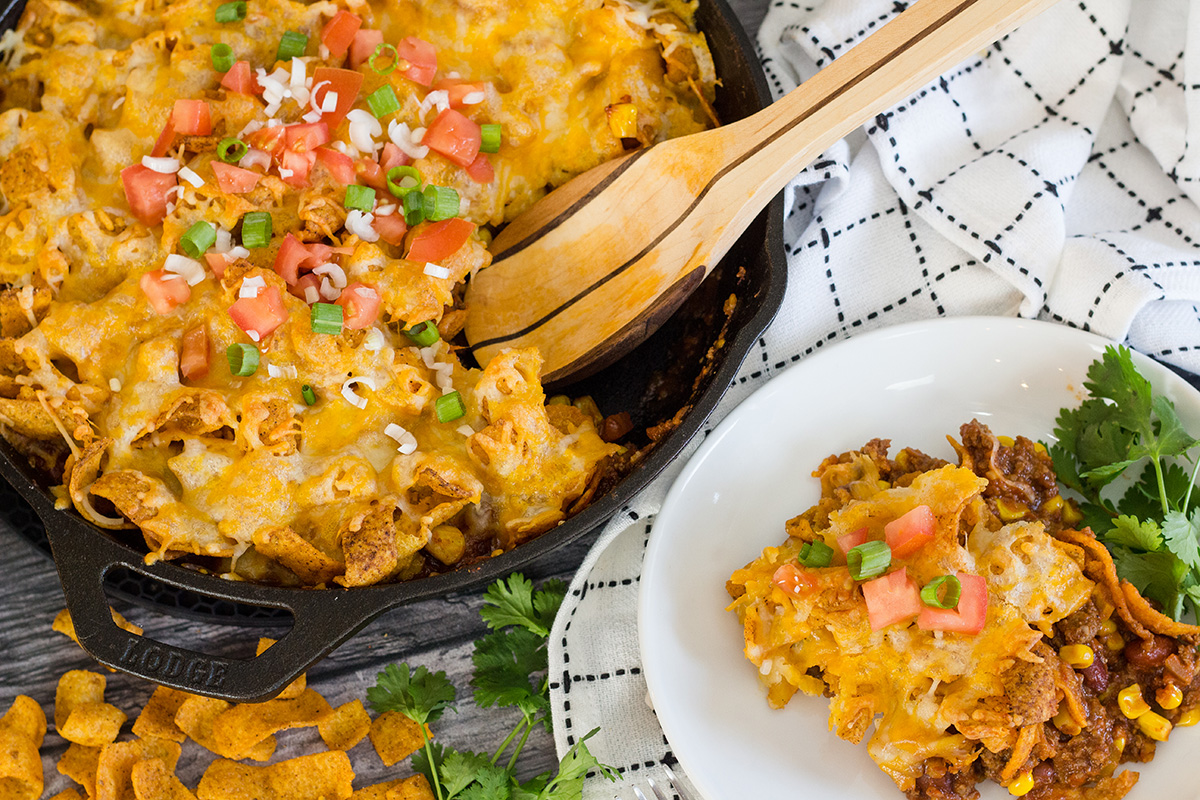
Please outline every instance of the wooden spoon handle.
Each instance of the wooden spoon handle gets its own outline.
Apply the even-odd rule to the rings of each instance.
[[[776,103],[750,117],[721,128],[727,163],[713,181],[713,193],[725,197],[753,196],[721,238],[729,241],[714,244],[712,263],[725,252],[738,235],[787,182],[832,145],[881,111],[898,103],[937,76],[1051,6],[1058,0],[920,0]]]

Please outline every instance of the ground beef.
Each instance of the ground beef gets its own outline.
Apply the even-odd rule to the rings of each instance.
[[[934,758],[926,761],[923,774],[917,778],[915,787],[905,793],[907,800],[976,800],[980,796],[975,786],[980,777],[974,771],[957,773],[947,771],[943,759]]]
[[[1046,735],[1049,740],[1057,743],[1057,753],[1051,760],[1059,781],[1066,786],[1077,787],[1101,777],[1107,772],[1111,772],[1114,765],[1113,733],[1114,729],[1112,711],[1094,697],[1089,697],[1088,704],[1089,724],[1078,735],[1067,737],[1051,724],[1046,724]]]
[[[1084,606],[1058,623],[1057,630],[1065,644],[1089,644],[1098,636],[1102,621],[1099,613],[1094,603],[1090,599]]]

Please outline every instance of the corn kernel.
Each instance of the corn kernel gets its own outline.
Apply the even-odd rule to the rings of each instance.
[[[617,103],[607,107],[608,122],[610,129],[617,138],[625,139],[629,138],[636,139],[638,132],[637,126],[638,118],[638,109],[633,103]]]
[[[1183,698],[1183,693],[1174,683],[1170,683],[1156,691],[1155,699],[1158,705],[1165,710],[1172,710],[1177,708],[1181,705]]]
[[[1076,669],[1086,669],[1092,666],[1095,659],[1095,655],[1093,650],[1090,646],[1083,644],[1073,644],[1062,647],[1059,652],[1060,658],[1070,666]]]
[[[1115,652],[1123,649],[1125,645],[1125,641],[1121,635],[1116,632],[1105,637],[1105,644],[1108,649]]]
[[[1061,495],[1056,495],[1043,502],[1042,509],[1050,513],[1061,510],[1064,506],[1064,501]]]
[[[1070,712],[1064,708],[1057,713],[1051,720],[1052,724],[1060,731],[1069,736],[1076,736],[1083,730]]]
[[[996,437],[998,442],[1003,446],[1008,447],[1013,447],[1015,443],[1013,438],[1009,436],[1001,435]]]
[[[1061,517],[1063,522],[1069,525],[1075,525],[1082,521],[1083,516],[1073,501],[1067,501],[1062,511]]]
[[[1004,522],[1012,522],[1024,518],[1028,512],[1028,508],[1022,504],[1015,502],[1011,502],[1003,498],[997,498],[996,501],[997,510],[1000,517]]]
[[[570,399],[567,395],[563,395],[555,395],[551,397],[546,401],[546,405],[570,405],[571,403]]]
[[[1020,797],[1026,795],[1034,788],[1035,782],[1031,772],[1025,772],[1020,775],[1011,782],[1008,786],[1008,790],[1012,796]]]
[[[1107,637],[1113,634],[1117,633],[1117,624],[1111,617],[1102,621],[1099,628],[1099,635]]]
[[[1039,441],[1034,442],[1034,448],[1036,452],[1042,455],[1047,455],[1048,453],[1047,449],[1043,443]]]
[[[1138,726],[1148,737],[1157,741],[1167,741],[1172,728],[1172,724],[1167,719],[1152,711],[1148,711],[1136,718]]]
[[[1134,683],[1118,692],[1118,704],[1123,714],[1130,719],[1136,719],[1149,712],[1150,708],[1143,697],[1140,685]]]
[[[1196,707],[1184,712],[1179,718],[1175,724],[1179,727],[1188,727],[1196,725],[1200,720],[1200,707]]]
[[[1112,748],[1117,757],[1125,750],[1126,740],[1124,733],[1115,735],[1112,741]]]

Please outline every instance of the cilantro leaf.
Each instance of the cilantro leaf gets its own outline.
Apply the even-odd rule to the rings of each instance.
[[[599,762],[587,747],[586,741],[599,731],[597,727],[581,738],[568,752],[560,762],[558,774],[551,778],[537,796],[539,800],[579,800],[582,795],[583,782],[589,771],[594,770],[611,781],[616,781],[620,774],[614,769]]]
[[[1181,456],[1198,443],[1186,430],[1176,411],[1174,404],[1169,398],[1157,394],[1152,401],[1152,408],[1157,421],[1153,431],[1155,440],[1154,446],[1148,449],[1147,455],[1152,457],[1167,458]]]
[[[494,768],[488,756],[469,751],[445,750],[442,755],[438,771],[446,797],[450,798],[456,796],[477,779],[478,774],[482,771]]]
[[[1200,509],[1196,509],[1189,518],[1179,511],[1171,511],[1165,515],[1162,530],[1163,539],[1168,550],[1180,559],[1184,564],[1193,569],[1200,568]]]
[[[502,706],[516,706],[530,719],[540,712],[549,713],[549,701],[541,690],[538,676],[548,668],[545,639],[523,628],[491,633],[476,642],[472,658],[475,669],[472,684],[476,704],[481,707]]]
[[[429,741],[425,747],[414,752],[411,757],[411,765],[414,771],[425,776],[432,787],[439,785],[437,778],[441,773],[445,760],[453,751],[447,752],[447,748],[435,741]]]
[[[1090,491],[1079,474],[1076,458],[1074,454],[1074,434],[1063,427],[1069,420],[1065,417],[1071,412],[1065,408],[1060,414],[1058,421],[1059,428],[1054,431],[1061,441],[1048,447],[1049,452],[1058,481],[1065,486],[1088,497]],[[1070,441],[1063,441],[1066,437]]]
[[[1117,570],[1121,577],[1131,582],[1143,596],[1159,603],[1167,614],[1178,620],[1182,611],[1183,584],[1189,568],[1173,553],[1165,551],[1145,553],[1135,553],[1124,547],[1113,547],[1112,551]]]
[[[442,670],[432,674],[423,665],[412,671],[405,662],[398,666],[394,664],[388,665],[383,672],[378,673],[376,685],[367,689],[368,700],[376,712],[397,711],[421,724],[438,720],[446,709],[452,707],[456,697],[455,689]]]
[[[508,771],[489,763],[486,767],[482,767],[475,776],[475,781],[463,791],[460,796],[461,800],[510,800],[512,779]]]
[[[1080,505],[1080,511],[1083,517],[1081,527],[1089,527],[1095,535],[1102,538],[1114,527],[1115,514],[1107,505],[1085,502]]]
[[[1118,510],[1122,514],[1146,520],[1157,519],[1162,516],[1162,503],[1159,491],[1156,471],[1153,463],[1147,462],[1138,481],[1129,487],[1117,505]],[[1187,474],[1176,467],[1174,471],[1170,469],[1166,470],[1164,476],[1173,479],[1177,473],[1183,474],[1185,485],[1187,480]],[[1168,487],[1174,486],[1168,478]]]
[[[1143,522],[1133,516],[1121,515],[1113,520],[1114,527],[1104,535],[1105,543],[1143,551],[1157,551],[1161,549],[1163,541],[1158,524],[1150,519]]]
[[[484,596],[484,606],[480,612],[485,622],[495,631],[505,627],[522,627],[542,637],[548,636],[555,615],[565,592],[560,581],[548,582],[548,587],[535,594],[530,580],[519,574],[513,574],[506,580],[498,581],[490,586]]]

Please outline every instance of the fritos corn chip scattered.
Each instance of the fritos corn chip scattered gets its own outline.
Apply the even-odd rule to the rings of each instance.
[[[101,750],[96,775],[95,800],[132,800],[134,794],[131,781],[134,764],[147,759],[160,759],[168,764],[173,771],[181,753],[181,746],[177,743],[160,739],[137,739],[105,745]]]
[[[35,800],[41,796],[45,784],[39,750],[46,732],[46,719],[40,705],[30,697],[18,695],[0,721],[0,796],[6,800]]]
[[[85,746],[101,746],[114,742],[128,716],[118,708],[108,703],[83,703],[76,706],[70,713],[66,721],[58,730],[59,734],[68,741]]]
[[[424,775],[418,774],[399,782],[399,785],[389,789],[385,796],[385,800],[434,800],[434,794],[430,785]]]
[[[400,786],[404,781],[404,779],[396,779],[367,786],[355,791],[351,796],[350,800],[387,800],[389,791]]]
[[[103,703],[106,678],[100,674],[84,670],[72,670],[63,674],[59,680],[56,691],[54,718],[56,728],[61,732],[71,713],[78,705]]]
[[[350,750],[367,736],[371,726],[371,720],[361,701],[356,699],[334,709],[332,713],[318,723],[318,730],[322,739],[330,750]]]
[[[49,800],[86,800],[86,798],[73,788],[68,788],[52,796]]]
[[[141,760],[134,764],[131,771],[131,782],[136,800],[196,800],[195,796],[175,775],[172,768],[160,758]]]
[[[386,711],[372,722],[369,732],[370,739],[383,763],[389,767],[408,756],[424,745],[419,724],[406,716],[395,711]],[[433,734],[426,725],[426,733],[431,740]]]
[[[352,796],[353,773],[348,756],[343,751],[328,751],[295,758],[264,767],[246,765],[226,759],[219,759],[213,762],[204,773],[196,792],[199,800],[335,800],[346,800]]]
[[[137,736],[143,738],[158,737],[182,743],[188,736],[176,724],[175,719],[180,707],[191,695],[185,692],[159,685],[154,691],[132,726],[132,732]]]
[[[59,773],[69,778],[82,786],[90,797],[96,794],[96,778],[98,761],[100,753],[100,747],[87,747],[76,744],[71,744],[60,758],[57,764],[57,769]]]
[[[212,722],[212,737],[217,749],[213,751],[228,758],[230,753],[245,753],[278,731],[298,727],[314,727],[332,713],[332,709],[322,696],[313,690],[306,690],[298,697],[291,700],[273,700],[264,702],[233,705],[217,715]]]
[[[269,736],[262,740],[254,742],[244,751],[224,751],[217,743],[213,734],[213,725],[219,715],[230,708],[232,704],[222,700],[197,696],[190,696],[181,705],[175,717],[175,722],[179,729],[199,745],[223,757],[238,760],[245,758],[257,761],[267,761],[274,752],[276,744],[274,737]]]

